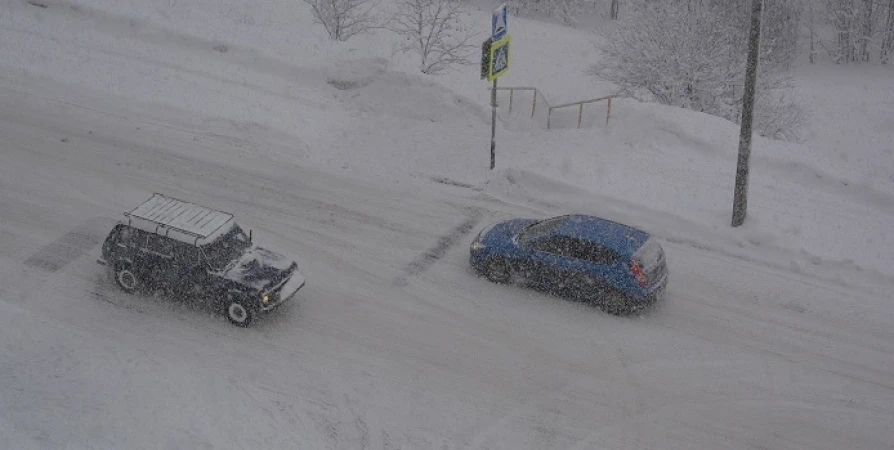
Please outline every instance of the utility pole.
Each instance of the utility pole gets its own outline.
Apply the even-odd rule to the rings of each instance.
[[[737,227],[743,224],[746,217],[750,151],[751,151],[753,114],[756,84],[758,71],[762,7],[762,0],[752,0],[752,13],[744,92],[743,99],[740,139],[735,183],[732,222],[732,227]]]

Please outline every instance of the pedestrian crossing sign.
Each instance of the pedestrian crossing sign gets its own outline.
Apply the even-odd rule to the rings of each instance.
[[[507,9],[505,4],[504,4],[493,12],[492,19],[492,38],[494,41],[498,41],[504,38],[508,31],[507,26]]]
[[[509,45],[511,41],[511,36],[507,36],[498,41],[492,42],[490,49],[489,67],[488,74],[488,81],[493,81],[507,73],[510,67]]]

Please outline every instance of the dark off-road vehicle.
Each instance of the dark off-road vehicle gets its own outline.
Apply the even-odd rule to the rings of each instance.
[[[114,227],[102,246],[102,257],[98,262],[109,267],[118,286],[129,294],[138,290],[163,290],[174,295],[202,299],[226,314],[229,322],[246,328],[257,314],[269,311],[289,300],[305,285],[305,279],[297,268],[297,263],[281,254],[255,245],[250,234],[246,234],[229,214],[161,195],[154,196],[130,212]]]

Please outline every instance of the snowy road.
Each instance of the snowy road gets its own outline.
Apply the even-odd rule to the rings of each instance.
[[[93,94],[67,92],[50,83],[4,80],[0,96],[0,448],[83,448],[594,449],[884,449],[894,443],[894,314],[889,299],[843,289],[794,273],[784,273],[686,246],[666,245],[672,275],[667,304],[641,318],[623,319],[521,289],[493,285],[470,275],[466,258],[471,235],[486,222],[538,212],[488,199],[474,190],[436,184],[383,185],[269,160],[260,154],[288,152],[288,137]],[[232,211],[259,241],[270,240],[299,255],[308,283],[295,302],[246,331],[207,311],[165,299],[128,296],[116,290],[96,263],[94,242],[111,219],[158,191]],[[462,223],[476,223],[469,234],[453,233],[453,247],[432,252],[452,229],[468,230]]]

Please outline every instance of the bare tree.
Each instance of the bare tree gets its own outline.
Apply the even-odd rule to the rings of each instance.
[[[874,0],[863,0],[863,16],[862,14],[863,27],[860,45],[861,45],[861,59],[868,62],[870,59],[870,46],[873,36],[873,22],[874,18],[873,14],[874,10]]]
[[[478,47],[473,40],[476,36],[471,27],[465,24],[463,17],[466,12],[467,0],[397,0],[396,10],[387,28],[406,39],[399,49],[405,51],[417,51],[420,58],[420,71],[426,74],[436,74],[442,72],[455,64],[469,64]]]
[[[316,22],[322,24],[332,39],[345,41],[356,35],[370,31],[377,26],[377,18],[374,14],[374,10],[378,4],[378,0],[303,0],[312,7],[312,12]]]
[[[837,34],[837,52],[834,56],[836,63],[847,63],[856,61],[857,57],[858,13],[858,7],[854,0],[828,0],[827,7],[829,15],[835,27]]]
[[[833,25],[836,32],[835,39],[827,49],[832,58],[838,63],[846,63],[867,62],[871,61],[873,56],[878,56],[878,61],[884,64],[890,59],[891,52],[894,48],[894,1],[890,0],[813,0],[825,4],[825,12],[827,20]],[[818,40],[821,46],[824,41]]]
[[[888,9],[887,20],[882,39],[880,60],[882,64],[887,64],[891,53],[894,51],[894,0],[889,0],[887,8]]]
[[[577,24],[577,18],[582,15],[591,14],[596,7],[594,0],[511,0],[506,3],[510,10],[514,10],[516,15],[534,18],[545,16],[560,19],[565,25],[574,26]],[[621,0],[608,0],[611,4],[610,8],[614,8],[618,8],[617,3]],[[605,0],[599,0],[601,4]],[[610,16],[613,11],[610,9]],[[613,12],[617,14],[617,9]]]
[[[816,29],[815,8],[812,0],[805,0],[808,10],[808,30],[810,42],[809,43],[809,61],[812,65],[815,63],[817,34]]]

